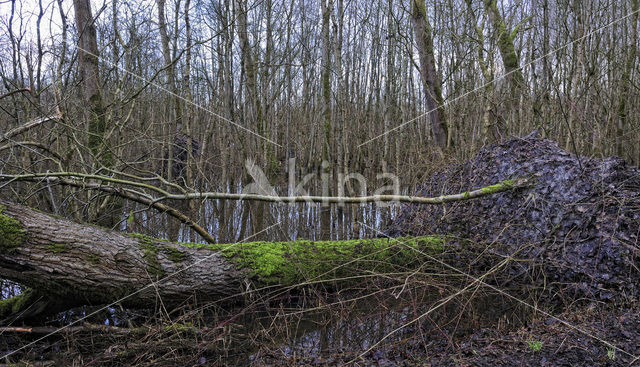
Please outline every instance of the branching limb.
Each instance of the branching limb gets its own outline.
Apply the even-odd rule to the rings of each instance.
[[[60,119],[63,117],[58,113],[52,115],[44,116],[30,121],[16,128],[15,128],[4,134],[2,134],[2,140],[8,140],[17,135],[41,124],[50,121]]]
[[[153,185],[137,181],[121,179],[107,176],[69,172],[54,172],[16,175],[0,174],[0,182],[27,181],[37,182],[47,178],[49,183],[53,182],[85,189],[97,190],[137,202],[167,213],[190,227],[210,243],[215,243],[215,239],[203,228],[182,212],[161,202],[167,200],[192,200],[196,199],[243,200],[283,203],[294,203],[299,202],[333,204],[346,204],[380,202],[401,202],[432,205],[474,199],[531,185],[527,178],[517,178],[474,190],[456,194],[433,197],[424,197],[400,195],[375,195],[356,197],[298,196],[283,196],[252,194],[243,194],[212,192],[200,192],[177,194],[172,194]],[[158,197],[126,187],[131,186],[150,191],[162,195]],[[87,182],[92,179],[99,182]],[[130,174],[126,177],[133,178]]]
[[[317,203],[346,204],[368,203],[375,202],[400,202],[420,204],[441,204],[478,198],[493,194],[529,186],[530,184],[529,180],[524,178],[520,178],[512,180],[506,180],[499,183],[474,190],[456,194],[447,195],[443,195],[436,197],[425,197],[401,195],[374,195],[355,197],[311,196],[277,196],[253,194],[241,194],[209,192],[197,193],[190,193],[185,195],[175,194],[169,195],[158,200],[172,199],[177,200],[206,199],[241,200],[292,203],[298,202]]]
[[[496,184],[461,193],[434,197],[425,197],[401,195],[374,195],[354,197],[330,196],[285,196],[235,193],[207,192],[198,192],[179,194],[173,194],[150,184],[100,175],[69,172],[55,172],[51,173],[43,173],[12,175],[0,175],[0,181],[31,180],[36,178],[55,177],[66,177],[84,179],[93,179],[105,182],[148,189],[162,195],[152,200],[156,203],[165,200],[221,199],[219,200],[242,200],[287,203],[305,202],[310,203],[349,204],[380,202],[400,202],[420,204],[438,204],[473,199],[497,193],[530,186],[531,182],[526,178],[520,178],[505,180]],[[95,185],[86,184],[86,188],[96,188]],[[145,195],[146,199],[151,198]],[[98,185],[97,189],[102,186]]]
[[[143,204],[166,213],[179,220],[190,227],[197,233],[203,237],[207,242],[212,243],[216,242],[212,235],[186,215],[180,211],[166,204],[159,202],[152,197],[144,193],[123,187],[108,186],[106,185],[65,178],[59,173],[57,175],[53,174],[45,175],[47,174],[19,175],[14,176],[8,175],[0,175],[0,181],[26,181],[37,182],[49,177],[49,182],[86,189],[101,191]]]

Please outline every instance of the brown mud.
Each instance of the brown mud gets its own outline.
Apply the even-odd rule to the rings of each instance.
[[[581,157],[562,151],[554,141],[537,138],[535,133],[524,138],[515,138],[483,149],[469,162],[433,176],[422,188],[420,194],[428,196],[480,187],[516,177],[529,177],[534,183],[528,188],[502,193],[483,199],[437,206],[406,205],[389,229],[389,235],[450,234],[490,244],[490,251],[500,256],[509,256],[517,252],[517,261],[511,263],[509,269],[510,277],[494,283],[497,287],[506,286],[530,290],[529,296],[536,308],[549,310],[549,314],[525,327],[510,331],[484,328],[458,340],[456,346],[440,353],[436,342],[431,351],[425,350],[425,365],[486,366],[540,365],[545,366],[600,365],[640,365],[640,311],[637,304],[640,275],[638,256],[640,231],[640,171],[616,156],[602,159]],[[518,296],[526,297],[527,290]],[[456,265],[463,266],[466,259]]]

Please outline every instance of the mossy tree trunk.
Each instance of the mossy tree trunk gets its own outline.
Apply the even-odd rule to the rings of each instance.
[[[97,42],[97,32],[89,0],[74,0],[75,19],[79,35],[78,42],[78,66],[81,77],[81,85],[84,101],[87,105],[88,121],[88,137],[87,146],[92,155],[94,171],[100,168],[114,168],[114,156],[107,138],[107,128],[110,122],[107,118],[107,112],[105,108],[101,88],[101,84],[99,72],[99,50]],[[103,226],[112,227],[119,224],[122,202],[119,198],[107,197],[102,200],[93,202],[90,216],[90,220]]]
[[[174,304],[195,296],[199,299],[217,299],[240,292],[243,277],[223,255],[207,249],[197,249],[178,244],[156,240],[143,236],[132,236],[90,225],[80,224],[38,212],[24,206],[0,200],[2,211],[0,215],[0,277],[14,281],[30,288],[46,299],[59,304],[58,310],[84,304],[101,304],[113,302],[130,294],[134,294],[123,300],[122,304],[141,306],[153,305],[159,295],[165,303]],[[152,282],[169,276],[156,286],[149,286]]]
[[[512,30],[508,30],[505,18],[501,13],[497,4],[497,0],[484,0],[485,10],[496,34],[498,48],[502,59],[506,77],[509,84],[510,96],[505,99],[507,111],[505,117],[496,117],[493,123],[496,141],[498,142],[507,137],[514,127],[520,126],[519,115],[524,103],[524,98],[528,96],[527,85],[521,69],[519,57],[515,47],[514,42],[522,23],[518,24]]]
[[[525,86],[524,77],[520,69],[520,65],[519,58],[514,45],[514,40],[519,30],[519,25],[515,27],[512,31],[508,30],[504,19],[497,6],[497,0],[485,0],[485,8],[498,38],[498,46],[505,70],[514,96],[520,96]]]
[[[624,150],[627,145],[626,138],[627,131],[629,127],[627,122],[628,108],[627,103],[630,98],[630,87],[634,70],[636,65],[638,32],[638,21],[640,14],[640,0],[631,0],[631,11],[633,15],[631,18],[631,28],[629,44],[627,48],[627,58],[621,81],[622,87],[619,95],[618,110],[617,112],[618,118],[616,133],[616,154],[621,157],[625,156]]]
[[[494,78],[493,68],[490,66],[493,61],[490,54],[485,55],[485,41],[484,32],[485,18],[482,17],[479,25],[472,0],[465,0],[471,24],[475,24],[474,28],[475,32],[475,40],[477,47],[477,58],[485,83],[484,87],[485,91],[484,109],[482,118],[481,141],[482,146],[502,140],[501,135],[505,133],[504,129],[506,125],[501,116],[497,115],[495,109],[495,87],[493,82]]]
[[[75,18],[79,34],[78,45],[78,65],[82,80],[82,89],[85,101],[88,105],[89,118],[88,127],[88,146],[92,154],[97,166],[111,167],[113,163],[112,153],[105,138],[107,124],[100,85],[98,57],[99,53],[97,42],[97,34],[89,0],[74,0]]]
[[[319,281],[336,284],[337,279],[359,279],[363,274],[394,273],[424,266],[426,259],[419,254],[432,254],[443,250],[443,241],[438,238],[425,237],[398,242],[386,238],[346,241],[319,241],[265,242],[201,245],[173,243],[138,234],[126,234],[58,218],[0,199],[0,277],[14,281],[28,287],[30,291],[18,297],[0,302],[0,320],[30,310],[25,315],[33,317],[40,312],[50,313],[85,304],[108,304],[118,302],[126,306],[151,308],[160,298],[165,306],[183,304],[186,300],[233,302],[241,301],[244,290],[266,286],[290,286]]]

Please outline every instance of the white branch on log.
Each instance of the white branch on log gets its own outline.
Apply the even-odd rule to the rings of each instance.
[[[161,195],[155,198],[143,193],[135,191],[137,195],[143,196],[145,200],[151,200],[158,202],[165,200],[195,200],[199,199],[242,200],[284,203],[292,203],[303,202],[310,203],[343,204],[386,202],[402,202],[418,204],[438,204],[473,199],[497,193],[530,186],[531,182],[526,178],[518,178],[504,181],[488,186],[465,192],[435,197],[426,197],[402,195],[374,195],[355,197],[329,196],[282,196],[234,193],[208,192],[196,192],[180,194],[172,194],[164,190],[149,184],[130,180],[125,180],[107,176],[68,172],[55,172],[53,173],[46,173],[15,175],[0,175],[0,181],[18,181],[23,180],[32,181],[39,178],[51,178],[64,177],[80,181],[77,185],[87,185],[87,188],[100,189],[94,185],[88,185],[85,180],[92,179],[110,183],[149,189]],[[64,184],[70,184],[67,182],[60,182]],[[117,188],[114,193],[117,194]]]

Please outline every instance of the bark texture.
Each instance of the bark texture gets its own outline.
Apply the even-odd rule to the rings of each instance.
[[[485,0],[485,7],[491,21],[494,29],[498,36],[498,47],[504,64],[505,72],[508,76],[514,96],[519,96],[521,90],[525,85],[524,78],[520,66],[519,58],[514,45],[514,39],[518,31],[519,26],[515,28],[510,32],[507,29],[505,21],[498,7],[496,0]]]
[[[412,0],[412,13],[411,15],[414,27],[414,31],[417,44],[420,62],[420,68],[426,99],[426,105],[428,110],[431,123],[431,127],[435,143],[441,148],[447,147],[448,126],[442,93],[440,77],[436,69],[436,65],[431,26],[427,18],[426,9],[424,0]]]
[[[127,305],[152,305],[159,295],[165,304],[177,304],[194,295],[198,300],[216,299],[238,293],[243,276],[224,256],[206,248],[190,248],[184,245],[161,241],[143,236],[132,236],[89,225],[76,223],[41,213],[0,198],[2,226],[0,230],[0,277],[12,280],[29,287],[48,298],[63,300],[66,306],[109,303],[133,293],[121,302]],[[154,287],[149,284],[158,280]]]
[[[88,146],[96,162],[110,168],[113,163],[113,158],[109,147],[105,139],[105,133],[107,129],[107,124],[103,102],[101,93],[99,71],[99,61],[98,63],[99,51],[97,41],[97,33],[93,17],[89,0],[73,0],[74,5],[77,29],[79,33],[78,46],[78,65],[82,79],[82,88],[85,102],[88,104],[89,118],[88,130],[89,134],[88,142]]]

